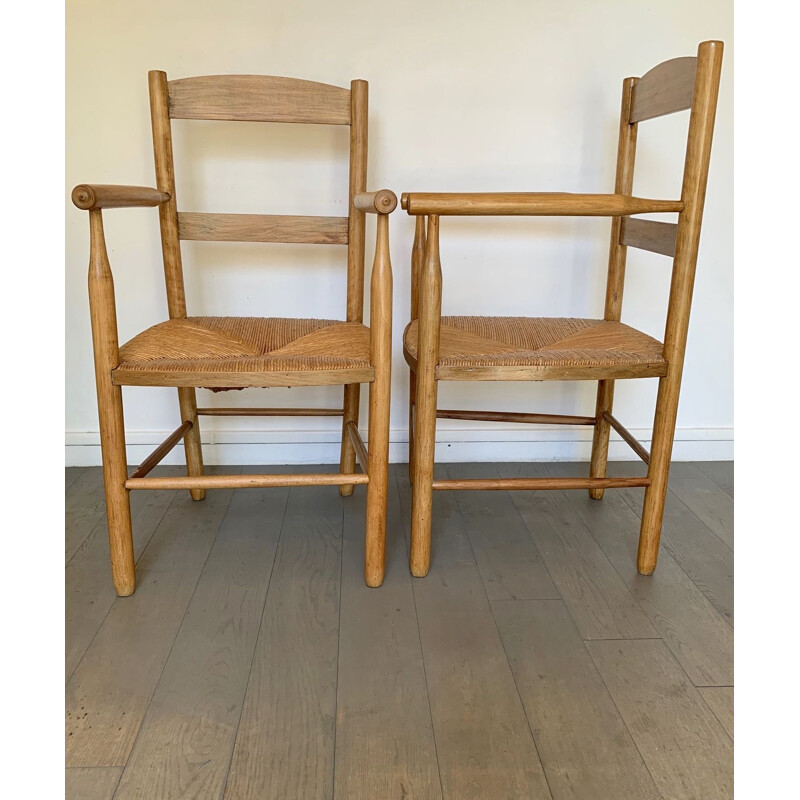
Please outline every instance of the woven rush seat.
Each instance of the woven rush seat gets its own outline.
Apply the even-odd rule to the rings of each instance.
[[[360,323],[331,320],[241,317],[189,317],[160,323],[139,334],[120,348],[120,363],[112,373],[113,383],[121,385],[193,386],[211,388],[230,388],[344,383],[373,380],[373,372],[369,356],[369,329]]]
[[[626,374],[665,375],[666,367],[662,344],[650,336],[622,323],[596,319],[460,316],[442,316],[440,333],[440,353],[437,376],[457,380],[459,370],[469,370],[472,379],[481,368],[497,368],[494,373],[486,373],[488,379],[512,379],[521,367],[539,370],[543,376],[556,371],[568,379],[570,370],[617,368]],[[410,366],[415,369],[417,358],[418,324],[416,320],[407,325],[404,335],[404,353]]]

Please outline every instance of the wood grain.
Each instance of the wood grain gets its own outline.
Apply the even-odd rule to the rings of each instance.
[[[187,78],[169,81],[169,117],[175,119],[237,120],[245,121],[311,123],[350,125],[350,91],[344,88],[315,82],[291,78],[256,75],[216,75]]]
[[[91,211],[106,208],[133,207],[154,207],[169,200],[169,194],[149,187],[112,185],[82,184],[75,187],[72,192],[72,201],[78,208]]]
[[[93,768],[71,768],[66,770],[66,800],[112,800],[116,788],[122,771],[122,767],[97,767]]]
[[[386,579],[379,592],[364,586],[362,569],[364,516],[363,502],[352,499],[345,504],[336,727],[335,796],[337,800],[373,800],[377,798],[418,798],[422,800],[441,800],[441,791],[411,579],[408,572],[400,504],[396,483],[393,478],[389,485],[389,507]]]
[[[466,492],[455,494],[455,504],[460,514],[462,530],[468,538],[489,599],[543,599],[560,597],[529,532],[508,493]],[[478,475],[497,477],[496,465],[488,464],[443,464],[442,469],[451,478],[474,478]]]
[[[178,216],[178,237],[183,240],[208,241],[256,242],[319,244],[348,244],[348,217],[342,217],[235,214],[180,212]]]
[[[134,597],[116,600],[70,680],[66,690],[66,766],[123,766],[126,762],[206,559],[232,495],[230,491],[213,492],[203,504],[194,503],[188,495],[176,497],[138,562],[140,577],[139,589]]]
[[[407,197],[407,210],[410,215],[471,216],[511,215],[534,216],[622,216],[645,213],[681,212],[684,203],[679,200],[664,200],[648,199],[622,194],[532,193],[410,193]]]
[[[222,796],[267,591],[289,492],[288,488],[268,491],[237,491],[231,500],[150,704],[115,797],[119,800],[147,797],[179,797],[185,800]]]
[[[677,225],[673,223],[639,219],[630,217],[622,217],[620,243],[625,246],[630,246],[671,257],[674,257],[677,232]]]
[[[733,632],[728,622],[676,562],[666,546],[660,557],[659,569],[654,576],[642,577],[636,570],[636,532],[639,526],[639,518],[618,491],[609,491],[600,504],[577,492],[564,495],[574,512],[590,532],[630,592],[689,677],[696,685],[727,685],[732,683],[734,671],[733,650]],[[553,475],[569,475],[583,472],[582,464],[549,464],[547,470]]]
[[[697,57],[680,57],[663,62],[650,70],[638,80],[634,90],[630,118],[631,124],[690,108],[692,104],[697,68]]]
[[[662,795],[676,800],[733,798],[733,744],[662,641],[641,641],[587,642],[587,647]]]
[[[708,706],[709,706],[731,739],[734,739],[734,690],[732,686],[729,687],[699,687],[698,690]]]
[[[678,463],[671,471],[669,489],[712,531],[729,547],[733,550],[734,536],[734,506],[733,499],[695,465],[690,463]]]
[[[69,680],[117,597],[108,574],[108,545],[106,524],[104,515],[75,553],[66,568],[65,587],[66,591],[65,648],[66,679]],[[155,532],[175,496],[175,492],[140,493],[131,497],[131,506],[134,552],[138,558]],[[182,473],[184,468],[177,466],[158,467],[159,473],[176,475]],[[89,472],[98,487],[102,487],[101,468],[89,468]]]
[[[734,461],[708,461],[706,462],[693,462],[695,467],[700,470],[708,477],[712,479],[721,489],[732,497],[734,496]]]
[[[291,490],[254,656],[248,688],[246,692],[224,797],[228,800],[284,800],[291,797],[329,800],[333,794],[333,777],[341,560],[342,500],[334,489],[324,487]]]
[[[657,633],[597,544],[586,529],[568,509],[565,493],[560,492],[514,492],[511,496],[537,547],[550,575],[584,639],[613,639],[657,637]],[[539,477],[547,474],[543,466],[538,464],[510,465],[497,465],[501,475],[512,477],[524,472]]]
[[[554,798],[636,800],[661,797],[564,604],[559,600],[499,601],[493,603],[493,611],[539,752]]]

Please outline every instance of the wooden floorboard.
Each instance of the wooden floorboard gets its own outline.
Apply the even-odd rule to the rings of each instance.
[[[655,640],[591,641],[587,646],[640,752],[663,796],[677,800],[713,800],[733,797],[733,746],[731,740],[663,642]]]
[[[386,582],[377,590],[364,584],[364,525],[365,489],[357,488],[353,497],[345,501],[335,760],[335,797],[339,800],[373,800],[377,798],[414,798],[420,800],[441,800],[441,789],[415,607],[400,514],[397,484],[391,475],[389,489]]]
[[[665,547],[660,554],[657,569],[651,577],[638,574],[636,562],[640,520],[617,491],[607,490],[601,500],[591,500],[586,491],[562,492],[564,498],[601,548],[637,602],[691,679],[697,685],[730,685],[733,681],[733,632],[729,624],[681,568]],[[585,473],[586,464],[550,464],[547,471],[554,477],[567,477]]]
[[[108,535],[106,521],[104,516],[78,548],[66,566],[65,582],[66,586],[65,654],[66,680],[70,678],[114,602],[116,597],[110,574]],[[140,556],[175,497],[174,490],[131,493],[131,511],[135,556]],[[157,467],[155,473],[162,475],[176,475],[185,473],[185,467]]]
[[[654,576],[639,576],[635,561],[643,490],[608,490],[602,501],[591,501],[586,492],[435,492],[431,571],[425,579],[412,579],[407,567],[411,495],[406,465],[391,465],[386,582],[373,590],[363,584],[364,488],[343,499],[335,487],[209,491],[205,502],[191,502],[187,491],[138,492],[131,495],[139,581],[135,596],[116,599],[111,586],[101,469],[72,467],[66,472],[67,800],[150,798],[397,800],[664,798],[731,797],[733,717],[732,463],[674,464],[659,562]],[[434,472],[438,478],[516,474],[564,476],[586,473],[587,464],[439,464]],[[609,465],[609,474],[638,474],[642,466],[631,462]],[[162,474],[181,474],[185,467],[158,467]],[[331,465],[291,471],[336,471]],[[251,472],[285,471],[286,467],[255,468]],[[242,471],[237,468],[209,468],[210,473]]]
[[[414,580],[413,586],[444,800],[475,800],[486,798],[516,798],[529,800],[551,797],[543,771],[477,566],[445,558],[432,564],[429,574],[423,579]],[[451,551],[464,553],[466,548],[456,542],[467,539],[453,497],[434,496],[433,526]],[[408,492],[402,492],[403,522],[408,525],[410,502]],[[402,473],[398,473],[399,483],[404,484]]]
[[[99,525],[105,526],[105,497],[101,468],[87,468],[74,481],[66,495],[65,514],[65,563],[69,561],[90,533]]]
[[[343,503],[335,486],[292,488],[290,492],[281,539],[277,550],[224,797],[228,800],[283,800],[296,797],[329,800],[333,795],[333,780]]]
[[[65,791],[65,800],[112,800],[116,788],[122,771],[122,767],[104,767],[82,768],[66,768]]]
[[[117,598],[67,685],[66,694],[66,766],[123,766],[126,762],[205,562],[233,493],[230,489],[208,493],[204,502],[193,502],[187,493],[181,493],[173,503],[147,546],[138,564],[136,594],[126,598]],[[218,472],[225,468],[209,468],[208,472]]]
[[[677,495],[670,491],[666,501],[661,540],[661,548],[669,552],[681,567],[710,601],[732,625],[734,620],[734,605],[733,554],[729,547],[694,514]],[[640,518],[641,516],[644,491],[640,489],[615,489]],[[637,474],[638,464],[610,463],[608,471],[610,475]]]
[[[557,800],[593,800],[598,797],[619,800],[646,800],[660,795],[563,602],[559,600],[535,601],[494,601],[492,607],[553,796]]]
[[[234,493],[138,735],[114,800],[157,797],[205,800],[222,796],[249,674],[289,489],[239,489]]]
[[[729,736],[734,739],[734,691],[733,686],[723,687],[712,686],[710,687],[699,687],[699,691],[701,695],[713,712]]]
[[[733,549],[734,536],[733,497],[723,490],[701,470],[692,463],[676,463],[670,469],[669,487],[697,517],[729,547]]]
[[[692,462],[694,466],[701,470],[706,476],[710,478],[724,491],[732,497],[734,496],[734,461],[707,461],[705,462]]]
[[[603,552],[569,506],[564,492],[538,491],[516,491],[510,493],[559,591],[584,639],[657,638],[657,632]],[[497,466],[502,477],[546,476],[546,466],[539,464],[505,464]]]
[[[457,506],[489,599],[550,599],[561,598],[529,532],[512,500],[509,492],[479,491],[460,491],[454,493]],[[449,464],[444,467],[449,478],[467,479],[485,477],[498,477],[494,463],[483,464]],[[437,494],[434,501],[439,502],[440,498]]]

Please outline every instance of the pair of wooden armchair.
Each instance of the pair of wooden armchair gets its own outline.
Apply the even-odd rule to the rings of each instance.
[[[392,277],[388,243],[388,217],[398,202],[392,191],[367,192],[367,82],[356,79],[349,89],[292,79],[261,76],[214,76],[168,81],[164,72],[153,71],[149,78],[157,188],[81,184],[72,192],[75,205],[89,211],[91,239],[89,293],[113,580],[118,595],[133,594],[136,579],[128,492],[140,489],[187,488],[196,501],[212,488],[335,485],[348,496],[357,484],[366,484],[365,581],[379,587],[384,575],[391,363]],[[711,41],[700,44],[697,56],[665,61],[641,77],[624,80],[614,194],[403,194],[402,207],[417,220],[411,263],[411,321],[404,335],[404,353],[411,370],[409,457],[413,493],[410,565],[414,576],[426,575],[430,561],[432,491],[468,489],[586,489],[598,500],[607,487],[646,486],[638,556],[639,572],[649,575],[655,569],[679,395],[721,67],[722,43]],[[439,250],[440,218],[452,215],[607,216],[613,218],[604,318],[441,317],[442,278]],[[349,216],[307,217],[178,212],[175,188],[171,119],[236,120],[350,125]],[[347,306],[344,320],[187,316],[180,240],[339,244],[347,247]],[[589,478],[582,479],[434,480],[433,475],[436,418],[590,425],[595,427]],[[204,475],[198,417],[204,415],[337,415],[343,418],[340,468],[337,474]],[[154,206],[159,210],[169,318],[119,347],[112,275],[104,242],[102,209],[126,206]],[[437,385],[440,380],[470,381],[595,380],[599,382],[595,416],[438,410]],[[691,110],[681,199],[652,201],[632,195],[638,122],[685,109]],[[620,322],[627,247],[633,246],[672,257],[672,281],[663,343]],[[132,386],[176,386],[182,423],[131,475],[127,470],[121,387]],[[216,389],[308,385],[344,385],[342,409],[255,409],[197,408],[195,390],[199,387]],[[611,414],[616,379],[659,377],[659,389],[650,455]],[[605,475],[610,431],[612,427],[650,467],[645,478],[609,478]],[[376,251],[372,270],[369,326],[363,323],[366,213],[377,215]],[[187,477],[151,477],[149,472],[183,439]],[[358,431],[360,384],[369,383],[368,449]],[[677,213],[677,223],[637,219],[643,213]]]

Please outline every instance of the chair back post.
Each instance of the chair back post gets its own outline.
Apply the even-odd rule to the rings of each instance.
[[[418,381],[422,373],[430,371],[432,375],[439,360],[439,350],[441,319],[442,285],[442,275],[439,248],[439,215],[429,215],[426,248],[419,281],[418,369]]]
[[[179,235],[172,141],[167,80],[166,72],[160,71],[149,71],[148,76],[156,178],[156,185],[159,191],[169,194],[170,200],[159,205],[159,214],[169,318],[185,318],[187,314]]]
[[[664,353],[673,382],[679,386],[682,371],[697,260],[720,78],[723,49],[723,42],[708,41],[699,44],[681,196],[685,208],[679,215],[664,341]]]
[[[630,122],[633,94],[638,78],[628,77],[623,83],[615,183],[615,194],[632,195],[638,124]],[[607,284],[604,316],[605,320],[620,321],[624,286],[627,248],[621,240],[623,217],[615,216],[612,220]]]
[[[347,322],[363,322],[365,253],[365,213],[354,206],[354,199],[357,193],[366,191],[367,170],[368,112],[368,82],[363,80],[352,80],[351,86],[350,162],[349,171],[348,240],[347,285]]]
[[[413,321],[419,317],[419,284],[422,267],[425,259],[426,245],[426,231],[427,217],[418,214],[415,218],[415,235],[412,248],[411,269],[411,309],[410,320]]]

